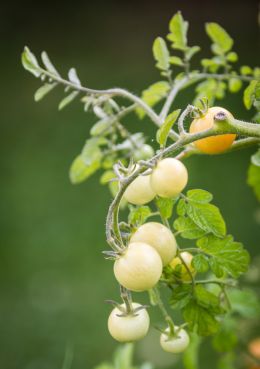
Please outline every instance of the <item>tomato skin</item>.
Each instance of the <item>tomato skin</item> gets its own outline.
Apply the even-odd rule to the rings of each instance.
[[[184,265],[179,257],[175,257],[170,263],[170,267],[171,265],[172,269],[175,269],[177,265],[181,265],[181,269],[180,273],[181,275],[181,279],[184,281],[190,281],[191,279],[191,277]],[[190,271],[193,276],[197,273],[196,272],[194,268],[191,263],[192,263],[193,255],[188,252],[182,252],[180,253],[183,259]]]
[[[157,251],[151,246],[145,243],[139,242],[134,242],[129,244],[125,252],[115,261],[114,266],[114,273],[117,280],[122,286],[130,290],[138,292],[144,291],[152,288],[156,285],[160,278],[162,273],[162,263],[161,258]]]
[[[167,333],[169,333],[169,328],[167,328],[164,333],[161,334],[160,339],[160,344],[164,351],[171,353],[175,353],[175,354],[183,352],[188,346],[190,342],[190,340],[189,336],[185,330],[184,329],[180,329],[178,333],[178,337],[174,337],[170,338],[169,337]],[[175,329],[178,329],[177,325],[176,327],[175,325]]]
[[[229,149],[237,136],[234,134],[223,134],[225,135],[214,136],[206,138],[201,139],[194,142],[194,146],[202,152],[206,154],[217,154],[222,153]],[[204,131],[212,127],[214,123],[214,117],[217,113],[222,112],[226,113],[227,117],[233,118],[233,116],[230,112],[223,108],[219,107],[210,107],[204,117],[194,119],[190,127],[190,133],[196,133]]]
[[[151,187],[150,182],[150,175],[143,176],[145,175],[140,175],[128,186],[124,194],[124,199],[125,199],[130,203],[136,205],[142,205],[147,203],[153,200],[156,194],[155,193]]]
[[[108,328],[109,332],[113,338],[119,342],[130,342],[139,340],[143,338],[148,332],[150,323],[150,319],[146,309],[142,309],[137,312],[136,315],[129,315],[121,317],[117,316],[123,314],[116,306],[110,314],[108,321]],[[142,305],[135,303],[131,305],[135,308],[139,307]],[[126,305],[122,304],[121,306],[123,307]]]
[[[176,254],[177,246],[175,238],[171,231],[165,226],[160,223],[154,222],[149,222],[140,226],[135,233],[131,236],[130,242],[143,242],[148,244],[154,248],[159,254],[162,260],[164,266],[168,264],[173,259]]]
[[[161,197],[166,198],[170,198],[179,195],[187,184],[188,180],[188,173],[186,168],[182,162],[174,158],[167,158],[158,162],[157,166],[154,169],[151,175],[151,186],[155,193]]]

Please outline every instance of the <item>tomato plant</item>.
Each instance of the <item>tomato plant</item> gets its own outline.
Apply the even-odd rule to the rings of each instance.
[[[253,291],[237,289],[237,279],[248,271],[249,255],[245,247],[228,232],[223,214],[213,202],[213,195],[204,189],[187,189],[189,176],[184,161],[193,155],[226,153],[249,147],[257,147],[260,142],[260,69],[242,65],[239,69],[234,66],[239,57],[233,49],[233,39],[218,23],[206,23],[206,32],[210,39],[212,56],[201,60],[201,69],[193,68],[193,59],[201,47],[188,45],[188,24],[179,12],[170,19],[168,39],[170,48],[163,37],[157,37],[153,44],[153,55],[161,78],[144,90],[140,97],[122,88],[98,90],[83,86],[74,68],[69,70],[68,79],[63,78],[56,69],[45,52],[41,54],[42,66],[27,46],[22,55],[23,67],[44,83],[35,93],[35,101],[40,100],[53,89],[60,85],[64,86],[67,94],[59,104],[59,109],[63,109],[80,95],[86,111],[92,110],[97,119],[83,148],[71,164],[70,177],[73,184],[80,183],[97,171],[102,172],[100,182],[108,185],[113,197],[106,219],[106,238],[111,250],[104,251],[105,258],[114,260],[114,275],[120,286],[123,304],[113,303],[115,307],[109,318],[108,326],[111,334],[118,341],[134,341],[146,336],[149,325],[149,317],[144,306],[132,302],[132,292],[148,291],[151,305],[160,308],[164,322],[160,342],[164,350],[173,353],[185,352],[193,358],[194,369],[200,344],[205,336],[212,336],[212,347],[222,355],[220,361],[222,367],[232,368],[241,350],[241,345],[238,328],[240,321],[259,314],[259,305]],[[238,119],[237,114],[223,107],[214,106],[216,100],[223,100],[228,92],[235,93],[243,89],[244,108],[256,110],[251,123]],[[141,120],[146,116],[156,127],[156,152],[150,145],[142,132],[131,133],[122,122],[127,114],[133,114]],[[260,201],[260,150],[252,156],[248,174],[248,182]],[[181,109],[173,109],[176,96],[183,90],[194,86],[194,102]],[[161,297],[160,288],[168,288],[170,297],[166,304]],[[121,210],[128,216],[126,221],[121,219]],[[255,353],[255,346],[250,345],[250,351]],[[126,106],[122,104],[122,98],[129,102]],[[190,369],[185,359],[185,368]]]

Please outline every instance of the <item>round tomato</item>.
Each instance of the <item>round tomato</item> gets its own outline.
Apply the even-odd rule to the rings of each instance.
[[[180,273],[181,279],[185,281],[190,281],[191,279],[191,277],[184,265],[182,261],[179,257],[175,257],[170,263],[170,265],[174,270],[178,264],[179,265],[181,266]],[[192,267],[192,262],[193,256],[188,252],[181,252],[180,254],[187,267],[188,267],[192,275],[195,275],[196,272],[193,266]]]
[[[169,198],[177,196],[184,189],[187,184],[188,180],[188,173],[186,168],[182,162],[174,158],[167,158],[158,162],[157,166],[154,169],[151,175],[151,186],[154,192],[158,195],[165,198]]]
[[[156,195],[154,191],[152,189],[150,183],[150,175],[141,175],[135,179],[134,180],[127,188],[124,194],[124,198],[130,203],[136,205],[142,205],[147,203],[154,199],[155,195]]]
[[[201,139],[194,142],[194,146],[202,152],[208,154],[218,154],[224,152],[230,148],[236,137],[236,134],[223,134],[225,135],[214,136],[206,138]],[[204,131],[211,128],[214,124],[214,116],[220,112],[224,112],[228,117],[233,118],[232,114],[224,108],[218,107],[211,107],[204,116],[194,119],[190,127],[190,133],[196,133]]]
[[[122,315],[122,311],[116,307],[112,311],[109,317],[108,322],[108,329],[112,337],[116,340],[120,342],[127,342],[136,341],[142,339],[147,333],[149,329],[150,320],[146,309],[142,309],[135,313],[124,316],[119,316]],[[133,302],[132,306],[134,309],[139,307],[142,305]],[[120,307],[125,308],[124,303]]]
[[[131,236],[130,242],[143,242],[148,244],[154,248],[158,252],[161,257],[164,266],[168,264],[173,259],[176,254],[177,246],[175,238],[171,231],[165,226],[160,223],[154,222],[149,222],[140,226],[135,233]]]
[[[121,285],[126,288],[130,290],[138,292],[143,291],[150,289],[156,285],[159,280],[162,273],[162,262],[160,256],[156,250],[151,246],[145,243],[139,242],[130,243],[124,253],[115,261],[114,266],[114,273],[116,278]]]
[[[189,335],[187,333],[184,329],[180,329],[179,332],[177,326],[175,326],[175,330],[178,332],[177,335],[173,337],[169,337],[169,328],[166,329],[164,333],[161,334],[160,339],[160,344],[164,351],[172,353],[180,353],[184,351],[188,346],[190,341]]]

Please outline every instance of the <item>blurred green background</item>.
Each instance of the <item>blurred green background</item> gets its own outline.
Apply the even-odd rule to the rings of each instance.
[[[0,369],[61,369],[66,347],[71,344],[74,352],[73,369],[89,369],[103,360],[110,358],[116,344],[107,333],[106,322],[111,307],[104,304],[105,298],[118,299],[118,289],[112,273],[112,263],[104,260],[101,251],[105,249],[104,222],[111,197],[107,189],[98,185],[98,174],[82,185],[74,186],[69,183],[68,172],[71,161],[79,152],[95,119],[93,115],[84,113],[80,102],[75,102],[60,113],[56,106],[63,95],[62,89],[58,89],[37,105],[32,99],[39,82],[23,70],[20,61],[20,54],[25,43],[37,54],[46,49],[57,68],[64,74],[72,66],[76,67],[82,81],[86,86],[97,88],[121,86],[139,94],[143,88],[159,79],[151,53],[152,40],[157,36],[167,34],[168,21],[179,8],[190,23],[190,43],[203,46],[202,56],[209,55],[209,43],[205,35],[203,23],[207,21],[216,21],[222,24],[235,39],[235,50],[240,54],[240,63],[256,65],[259,54],[257,15],[258,1],[170,1],[144,2],[143,1],[99,1],[51,2],[37,3],[30,1],[5,3],[1,5],[1,116],[1,207],[0,290]],[[256,216],[259,211],[255,198],[246,184],[246,173],[252,149],[243,152],[216,157],[194,157],[187,161],[190,177],[189,187],[202,187],[212,192],[226,219],[229,231],[245,244],[253,255],[258,254],[260,231]],[[158,368],[172,367],[172,357],[162,352],[157,344],[158,333],[154,332],[138,346],[137,360],[152,360]],[[223,105],[241,119],[250,119],[252,114],[243,108],[240,96],[228,96]],[[127,123],[131,130],[144,130],[150,142],[155,130],[149,121],[138,122],[133,114]],[[183,108],[192,98],[191,92],[184,92],[175,104]]]

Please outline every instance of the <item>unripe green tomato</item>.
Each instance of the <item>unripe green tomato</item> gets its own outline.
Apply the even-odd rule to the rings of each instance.
[[[154,151],[152,147],[150,145],[146,144],[145,144],[140,148],[135,150],[135,151],[133,155],[134,160],[136,161],[149,159],[154,156]]]
[[[134,291],[139,292],[151,289],[156,285],[159,280],[162,273],[162,262],[160,257],[157,251],[151,246],[145,243],[138,242],[130,243],[124,253],[115,261],[114,266],[114,273],[117,280],[122,286],[130,290]]]
[[[156,195],[154,191],[152,190],[150,182],[150,175],[140,175],[128,186],[124,194],[124,199],[125,199],[130,203],[136,205],[142,205],[147,203],[154,199],[155,195]]]
[[[149,222],[140,226],[135,233],[131,236],[130,242],[143,242],[148,244],[154,248],[159,254],[162,260],[164,266],[168,264],[172,260],[176,254],[177,246],[175,238],[171,231],[165,226],[160,223],[156,222]]]
[[[170,266],[174,269],[175,269],[177,265],[181,265],[180,273],[182,281],[190,281],[191,279],[191,277],[184,265],[182,261],[179,257],[175,257],[170,263]],[[188,252],[181,252],[180,254],[183,260],[193,276],[197,273],[192,265],[192,263],[193,255]]]
[[[136,313],[131,315],[123,316],[117,316],[123,313],[116,307],[111,311],[108,321],[108,328],[109,332],[114,339],[120,342],[130,342],[139,340],[143,338],[148,332],[150,323],[150,319],[146,309],[141,309]],[[141,305],[134,302],[132,305],[134,309],[140,307]],[[125,305],[123,304],[120,306],[125,307]]]
[[[182,162],[174,158],[167,158],[158,162],[157,166],[156,166],[151,175],[151,186],[154,192],[158,195],[164,198],[169,198],[177,196],[184,189],[187,184],[188,180],[188,173],[186,168]]]
[[[180,353],[186,350],[186,349],[189,345],[190,341],[189,335],[187,333],[184,329],[180,329],[180,331],[178,332],[176,337],[170,337],[168,336],[169,330],[169,328],[167,328],[164,333],[161,334],[160,339],[160,344],[163,350],[167,352],[174,353]],[[175,326],[175,330],[179,329],[177,328],[179,327]]]

